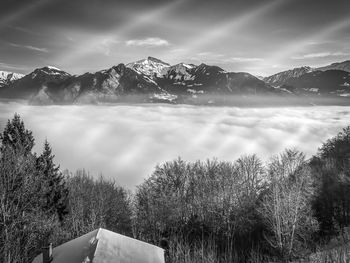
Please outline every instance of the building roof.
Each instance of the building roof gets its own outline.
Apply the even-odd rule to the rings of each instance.
[[[164,263],[164,250],[158,247],[132,238],[118,234],[108,230],[100,228],[54,248],[52,253],[53,259],[50,263],[116,263],[114,262],[123,263]],[[32,263],[42,263],[43,259],[42,253],[36,257]]]

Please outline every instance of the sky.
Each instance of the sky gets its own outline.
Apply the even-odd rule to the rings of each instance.
[[[183,62],[197,64],[203,63],[219,66],[228,71],[247,72],[257,75],[265,76],[299,66],[321,66],[350,59],[350,0],[181,0],[18,0],[0,0],[0,70],[24,73],[28,73],[36,68],[48,65],[54,66],[73,74],[81,74],[88,71],[92,72],[108,68],[119,63],[128,63],[152,56],[172,64]]]

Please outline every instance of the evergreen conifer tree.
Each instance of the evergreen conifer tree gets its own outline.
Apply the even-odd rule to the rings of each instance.
[[[23,155],[28,156],[31,152],[33,148],[34,144],[34,138],[31,131],[26,129],[23,122],[18,114],[15,114],[13,119],[8,121],[6,125],[2,134],[0,134],[1,146],[1,151],[3,152],[5,147],[10,147],[16,152],[14,153],[19,153],[19,151],[23,152]]]
[[[66,187],[64,179],[60,170],[58,166],[53,162],[54,156],[52,153],[52,149],[50,145],[46,139],[44,144],[44,148],[43,152],[37,159],[37,169],[38,173],[42,176],[43,180],[43,192],[45,200],[43,209],[51,213],[57,213],[58,217],[62,221],[64,216],[67,212],[68,191]]]

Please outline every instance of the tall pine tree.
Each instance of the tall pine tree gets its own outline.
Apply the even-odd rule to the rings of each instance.
[[[26,129],[23,122],[18,114],[15,114],[13,119],[8,121],[6,125],[2,134],[0,134],[1,146],[1,151],[3,152],[5,147],[10,147],[15,151],[18,155],[20,150],[25,156],[30,155],[34,145],[34,138],[31,131]]]
[[[50,236],[54,229],[57,228],[58,222],[57,216],[49,213],[44,209],[46,191],[43,191],[43,173],[37,169],[37,157],[32,151],[34,144],[34,139],[31,131],[26,129],[23,122],[17,113],[13,119],[8,121],[6,126],[0,136],[0,242],[0,262],[9,263],[23,263],[30,262],[33,257],[39,251],[46,236]]]
[[[63,219],[65,214],[67,214],[68,192],[64,179],[60,171],[59,166],[56,165],[53,160],[54,158],[51,147],[47,140],[45,140],[43,153],[37,158],[37,169],[38,173],[42,176],[43,180],[43,191],[45,199],[43,209],[50,213],[57,213],[61,222]]]

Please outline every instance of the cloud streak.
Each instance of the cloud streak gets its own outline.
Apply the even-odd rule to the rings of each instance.
[[[291,58],[297,60],[301,59],[316,58],[332,57],[337,56],[346,56],[350,55],[350,53],[338,52],[321,52],[317,53],[314,53],[306,54],[299,56],[295,56]]]
[[[10,43],[10,46],[18,48],[20,48],[34,51],[47,53],[50,51],[46,48],[42,48],[29,45],[22,45],[14,43]]]
[[[263,61],[263,59],[262,58],[248,57],[233,57],[229,59],[233,62],[252,62]]]
[[[48,0],[37,0],[33,1],[26,1],[25,5],[16,9],[15,10],[10,12],[4,16],[0,18],[0,29],[8,25],[8,24],[20,19],[29,14],[39,10],[52,1]]]
[[[278,49],[271,54],[268,54],[268,61],[271,65],[276,64],[280,64],[287,56],[292,58],[295,53],[299,52],[304,49],[308,46],[310,42],[320,42],[326,40],[335,33],[345,29],[350,26],[350,20],[347,16],[346,18],[341,18],[336,21],[331,23],[325,27],[322,28],[310,35],[310,34],[301,38],[297,38],[293,41],[291,41],[288,45],[282,46],[278,51]],[[326,52],[312,52],[313,55],[317,55],[317,53],[324,53]],[[295,58],[299,56],[294,56]],[[320,55],[326,55],[322,54]]]
[[[20,70],[29,70],[29,68],[24,66],[19,65],[11,64],[0,62],[0,67],[8,70],[11,70],[11,72],[18,73],[17,71]]]
[[[138,28],[143,25],[154,21],[158,21],[186,2],[188,3],[193,0],[178,0],[176,1],[172,1],[169,3],[162,4],[157,8],[151,8],[147,10],[143,10],[142,12],[130,13],[128,16],[131,18],[123,24],[116,24],[114,28],[111,29],[104,34],[113,39],[113,36],[123,36],[128,34],[132,31]],[[80,60],[85,57],[89,57],[91,54],[95,45],[100,43],[100,40],[96,38],[96,33],[90,35],[84,39],[83,43],[76,46],[58,58],[60,63],[68,61],[70,63]],[[102,36],[104,40],[106,36]],[[128,47],[127,45],[124,46]]]
[[[198,34],[194,34],[193,37],[185,41],[183,41],[182,45],[177,48],[186,48],[186,52],[183,53],[183,55],[188,55],[188,52],[193,52],[206,46],[214,43],[229,35],[231,35],[237,32],[241,29],[245,27],[247,24],[257,20],[261,16],[265,15],[277,8],[284,5],[287,1],[283,1],[274,0],[262,4],[256,7],[253,7],[248,11],[244,13],[239,16],[235,16],[231,17],[216,25],[211,28],[201,31],[200,30]]]
[[[349,59],[350,27],[347,10],[350,6],[350,1],[340,0],[329,1],[255,0],[248,1],[240,0],[235,1],[229,0],[212,1],[208,0],[150,0],[114,1],[110,0],[96,1],[77,0],[73,1],[40,0],[14,1],[4,0],[0,9],[0,28],[2,40],[0,44],[1,60],[9,64],[27,64],[32,69],[43,64],[56,64],[75,75],[95,71],[121,63],[133,62],[149,56],[157,57],[171,64],[176,64],[181,62],[192,63],[190,58],[196,58],[196,54],[208,52],[222,54],[220,58],[202,56],[200,63],[216,64],[228,71],[245,71],[255,69],[250,73],[267,75],[291,68],[306,65],[323,65]],[[8,43],[27,46],[21,50],[10,48]],[[37,52],[50,53],[39,57]],[[116,39],[121,43],[115,44]]]
[[[167,40],[156,37],[148,37],[150,38],[140,39],[134,39],[126,41],[126,45],[128,46],[145,47],[154,47],[169,46],[170,44]]]
[[[93,48],[94,50],[103,54],[107,56],[110,55],[114,47],[120,43],[121,41],[117,39],[111,38],[105,38],[100,41],[100,43],[96,43],[95,47]]]

